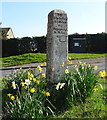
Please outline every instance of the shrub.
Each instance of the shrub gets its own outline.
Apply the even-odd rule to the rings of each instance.
[[[98,73],[96,73],[93,71],[97,69],[97,66],[92,67],[91,65],[85,63],[79,62],[78,63],[78,64],[73,66],[71,61],[66,62],[68,63],[67,68],[65,70],[65,74],[63,78],[61,79],[63,80],[59,82],[61,83],[56,83],[56,85],[54,85],[51,91],[52,91],[51,95],[50,100],[57,109],[57,113],[60,109],[60,111],[64,110],[70,106],[70,108],[73,104],[80,103],[84,103],[86,99],[86,98],[90,97],[93,93],[93,92],[97,90],[97,85],[99,84],[98,81],[99,78]],[[68,69],[68,65],[72,65],[71,69]],[[63,63],[64,66],[67,63]],[[53,90],[53,88],[56,88],[54,87],[58,88]],[[63,87],[60,86],[63,85]]]
[[[4,94],[7,94],[5,101],[6,99],[6,105],[5,103],[6,109],[5,108],[6,113],[6,117],[7,116],[11,118],[39,118],[53,114],[49,106],[47,105],[50,104],[48,98],[50,95],[49,91],[47,87],[47,81],[46,83],[45,73],[42,72],[42,69],[39,65],[38,67],[35,71],[35,69],[30,69],[23,71],[20,68],[19,70],[15,70],[11,75],[7,77],[7,82],[6,79],[4,80],[6,89],[6,93]],[[36,76],[35,74],[36,70],[38,72],[39,72]],[[45,104],[47,103],[48,101],[48,104]]]
[[[90,65],[85,63],[79,62],[75,65],[72,65],[72,61],[66,61],[66,63],[62,62],[60,66],[65,67],[64,73],[65,71],[65,75],[63,76],[61,81],[57,83],[48,83],[46,80],[45,74],[42,68],[39,66],[35,69],[28,69],[24,71],[23,72],[22,68],[15,70],[12,74],[7,77],[4,78],[5,92],[3,95],[3,100],[5,104],[4,107],[4,112],[6,112],[6,117],[17,118],[41,118],[48,117],[51,115],[59,114],[61,112],[66,110],[67,108],[72,106],[78,103],[85,103],[87,98],[89,97],[98,90],[98,86],[100,85],[101,86],[98,81],[100,77],[106,77],[107,75],[105,71],[101,71],[98,73],[93,72],[97,69],[97,66],[94,66],[94,67]],[[56,69],[52,68],[53,72]],[[72,66],[68,70],[69,67],[67,66]]]

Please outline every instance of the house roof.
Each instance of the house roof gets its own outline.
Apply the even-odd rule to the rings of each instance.
[[[4,35],[4,37],[11,28],[2,28],[2,35]]]

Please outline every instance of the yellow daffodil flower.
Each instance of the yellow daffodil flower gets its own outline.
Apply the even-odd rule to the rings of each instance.
[[[40,64],[40,66],[45,66],[42,64]]]
[[[50,93],[48,92],[46,92],[46,96],[50,96]]]
[[[40,80],[39,80],[35,82],[38,84],[40,84]]]
[[[44,66],[48,65],[46,64],[48,63],[44,62]]]
[[[21,82],[22,87],[26,84],[23,82]]]
[[[38,70],[42,69],[39,65],[37,68]]]
[[[43,70],[41,69],[39,70],[40,74]]]
[[[36,78],[33,78],[33,81],[36,82]]]
[[[11,95],[13,95],[9,93],[9,94],[6,95],[10,97]]]
[[[69,61],[69,64],[72,64],[72,61]]]
[[[19,69],[22,70],[22,68]]]
[[[91,65],[90,64],[87,65],[90,69]]]
[[[98,66],[94,66],[94,70],[97,70]]]
[[[104,71],[100,71],[99,74],[101,77],[106,77],[107,75],[105,69]]]
[[[16,89],[16,85],[14,81],[12,83],[12,88],[15,89]]]
[[[71,57],[68,57],[69,60],[71,60]]]
[[[52,68],[52,72],[53,71],[56,69]]]
[[[99,89],[97,88],[95,88],[94,87],[93,92],[95,92]]]
[[[14,96],[10,96],[10,99],[13,100],[16,98]]]
[[[86,63],[83,63],[83,65],[86,65]]]
[[[77,66],[78,65],[74,65],[75,69]]]
[[[84,64],[80,61],[77,62],[81,65]]]
[[[30,75],[29,71],[27,74],[30,76]]]
[[[82,67],[82,71],[84,68],[85,67]]]
[[[66,74],[70,72],[68,70],[67,68],[64,72],[65,72]]]
[[[35,76],[32,74],[30,74],[30,77],[33,78]]]
[[[29,90],[31,91],[29,92],[33,93],[37,90],[34,88],[33,88]]]
[[[68,60],[66,62],[68,65],[70,61]]]
[[[42,77],[45,77],[46,76],[44,72],[42,75]]]
[[[65,64],[64,65],[64,61],[61,65],[63,68]]]
[[[24,86],[25,89],[29,88],[27,87],[29,86]]]

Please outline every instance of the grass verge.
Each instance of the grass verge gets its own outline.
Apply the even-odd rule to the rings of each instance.
[[[0,58],[0,66],[6,67],[10,66],[14,66],[26,64],[35,63],[45,62],[46,60],[46,54],[38,53],[29,53],[25,54],[16,56],[12,56],[3,58]],[[69,53],[69,57],[71,57],[73,59],[85,59],[94,58],[98,58],[107,56],[107,52],[106,54],[96,54],[82,53],[84,54],[80,53]]]
[[[71,104],[71,108],[60,115],[54,117],[57,118],[100,118],[102,119],[107,118],[107,114],[106,116],[107,110],[107,87],[106,88],[107,82],[107,78],[106,80],[104,79],[100,79],[99,83],[100,81],[100,83],[103,87],[103,90],[101,86],[98,87],[98,91],[97,91],[89,98],[87,98],[85,103],[84,104],[80,104],[74,105]]]

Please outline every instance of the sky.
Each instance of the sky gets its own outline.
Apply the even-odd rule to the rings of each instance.
[[[29,36],[27,37],[40,36],[46,36],[47,32],[47,28],[48,16],[49,12],[53,10],[54,9],[59,9],[63,10],[67,13],[68,21],[68,34],[73,34],[75,33],[84,34],[86,33],[93,34],[105,32],[105,1],[87,1],[89,2],[83,1],[73,1],[69,2],[69,1],[64,2],[58,1],[60,2],[52,2],[46,1],[47,2],[40,1],[42,2],[34,1],[28,1],[30,2],[24,1],[14,1],[16,2],[10,1],[5,1],[7,0],[1,2],[3,3],[1,4],[2,8],[2,13],[0,13],[0,21],[2,21],[2,23],[1,27],[11,27],[13,31],[15,37],[20,37],[18,38]]]

